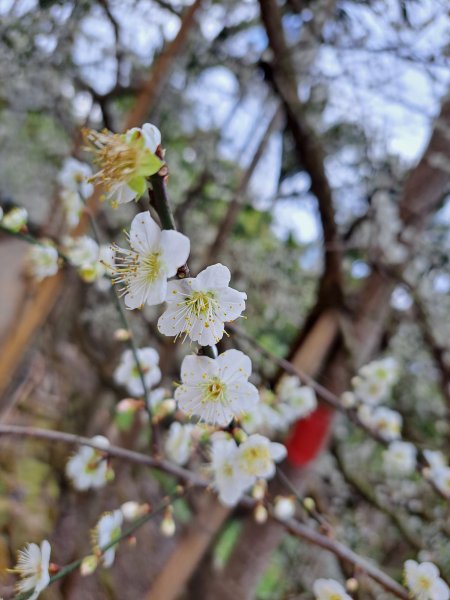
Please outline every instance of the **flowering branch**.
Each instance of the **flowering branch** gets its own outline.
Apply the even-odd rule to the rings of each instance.
[[[341,543],[336,541],[293,519],[286,521],[278,518],[273,511],[269,510],[270,517],[285,527],[289,533],[327,550],[361,570],[399,598],[406,600],[410,597],[405,589],[389,576],[366,560],[358,555]],[[115,446],[108,446],[107,453],[111,456],[150,467],[160,469],[192,485],[205,488],[209,485],[208,481],[186,469],[182,468],[162,459],[153,458],[143,454]],[[105,453],[104,446],[93,443],[91,439],[63,432],[24,426],[0,425],[0,435],[37,438],[58,441],[71,445],[85,445]],[[243,496],[239,503],[243,506],[252,509],[257,505],[257,500],[247,496]],[[66,571],[55,576],[59,578],[79,567],[82,561],[76,561],[65,567]],[[141,526],[144,522],[139,521],[132,531]],[[150,519],[154,512],[142,518]],[[131,534],[129,529],[121,538]],[[120,539],[115,539],[110,545],[114,545]],[[25,600],[25,596],[14,599],[16,600]]]
[[[280,358],[260,344],[257,340],[237,327],[233,324],[229,324],[228,327],[231,331],[248,342],[261,354],[273,361],[286,372],[298,377],[314,390],[323,401],[334,409],[347,416],[349,420],[381,445],[388,446],[388,441],[363,422],[356,411],[352,407],[348,408],[342,403],[341,399],[308,375],[296,367],[290,362],[285,359]],[[424,473],[424,467],[427,468],[428,462],[423,452],[418,449],[420,461],[416,465],[416,470],[440,497],[450,503],[450,498],[440,490],[428,476],[426,470]]]

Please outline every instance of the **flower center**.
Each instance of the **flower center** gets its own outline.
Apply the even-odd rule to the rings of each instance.
[[[160,274],[162,267],[162,263],[159,252],[154,252],[142,258],[142,268],[145,274],[146,282],[152,283],[157,280]]]
[[[206,316],[212,313],[217,303],[212,293],[210,292],[205,293],[205,292],[196,291],[189,297],[185,301],[186,305],[194,314],[197,317],[204,315]]]
[[[263,465],[267,465],[271,459],[268,447],[262,446],[252,446],[252,447],[245,449],[242,454],[242,458],[244,465],[245,470],[250,474],[257,475]]]
[[[223,466],[223,473],[225,477],[229,478],[233,476],[233,468],[231,464],[229,463],[225,463]]]
[[[424,576],[420,576],[418,582],[421,589],[425,590],[429,590],[431,587],[431,582],[428,577]]]
[[[95,162],[99,165],[100,169],[94,177],[98,179],[105,185],[106,189],[110,189],[113,185],[125,181],[129,181],[133,176],[139,167],[143,154],[143,149],[139,144],[131,142],[127,142],[123,134],[113,134],[109,132],[102,132],[88,131],[85,135],[90,148],[96,155]]]
[[[224,403],[226,400],[226,386],[219,378],[215,377],[205,384],[204,389],[204,393],[202,399],[202,404],[209,403],[217,403],[219,402]]]
[[[87,474],[91,474],[95,473],[99,466],[99,465],[103,459],[96,453],[95,452],[89,462],[86,463],[85,468],[85,473]]]

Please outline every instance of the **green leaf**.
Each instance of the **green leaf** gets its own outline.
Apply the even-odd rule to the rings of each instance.
[[[161,168],[164,164],[158,157],[149,151],[145,156],[140,165],[138,170],[138,174],[142,176],[148,177],[157,173]]]
[[[134,178],[128,182],[128,186],[134,191],[137,193],[139,199],[143,194],[144,194],[147,188],[147,186],[145,178],[141,176]]]

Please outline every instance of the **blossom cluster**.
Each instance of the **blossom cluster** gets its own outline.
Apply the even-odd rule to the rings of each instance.
[[[402,418],[398,412],[380,404],[388,399],[393,387],[397,383],[399,375],[399,368],[397,362],[391,356],[386,358],[373,361],[359,369],[358,374],[352,378],[352,391],[346,392],[342,395],[342,404],[347,408],[357,407],[358,417],[365,426],[372,430],[383,439],[388,442],[401,438]]]
[[[373,361],[367,365],[363,366],[352,380],[352,391],[345,392],[341,399],[343,405],[347,408],[356,407],[358,416],[361,422],[384,440],[389,443],[388,447],[383,453],[383,465],[387,474],[394,476],[408,476],[416,470],[418,450],[412,443],[401,440],[402,417],[398,412],[379,404],[388,398],[393,386],[398,382],[399,370],[395,359],[388,357],[383,359]],[[441,493],[450,498],[450,469],[444,456],[438,451],[433,451],[425,449],[422,454],[428,464],[425,475]]]
[[[247,410],[242,420],[247,433],[263,433],[271,437],[279,433],[284,433],[296,421],[307,417],[317,408],[317,399],[314,389],[301,383],[297,376],[283,376],[274,393],[267,389],[261,390],[260,401],[252,410]]]

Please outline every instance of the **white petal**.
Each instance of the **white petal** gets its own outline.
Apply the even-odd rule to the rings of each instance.
[[[257,388],[249,382],[245,381],[239,381],[227,385],[227,396],[229,399],[233,410],[236,415],[245,412],[251,411],[259,402],[259,393]]]
[[[247,378],[250,376],[252,367],[250,358],[245,354],[238,350],[232,349],[220,354],[216,360],[222,379],[228,383],[238,378]]]
[[[190,241],[188,237],[176,231],[170,230],[164,230],[161,232],[160,245],[162,253],[162,259],[165,264],[167,277],[175,276],[177,269],[185,264],[188,258],[190,250]]]
[[[51,546],[48,540],[43,540],[41,544],[41,563],[42,567],[44,570],[48,570],[48,566],[50,561]]]
[[[283,444],[271,442],[270,445],[270,454],[274,461],[278,462],[278,461],[282,460],[286,457],[287,453],[287,449],[286,448]]]
[[[130,244],[132,248],[141,254],[148,254],[159,247],[161,236],[161,229],[153,219],[148,211],[146,211],[136,215],[132,222],[130,230]]]
[[[445,582],[445,581],[440,578],[433,584],[431,591],[430,600],[449,600],[450,594],[449,588]]]
[[[139,308],[146,304],[151,306],[161,304],[164,300],[167,290],[167,280],[165,274],[162,275],[152,283],[146,283],[144,278],[134,280],[130,283],[128,293],[125,295],[124,300],[126,306],[131,309]]]
[[[110,202],[115,202],[118,204],[124,204],[132,201],[137,197],[137,193],[128,186],[127,183],[122,182],[116,185],[106,193],[106,200]]]
[[[145,142],[145,146],[153,153],[155,153],[157,148],[161,143],[161,133],[159,129],[154,125],[150,123],[145,123],[142,127],[142,133],[144,137]]]
[[[240,292],[231,288],[224,288],[215,292],[215,297],[219,304],[219,308],[216,312],[217,316],[224,321],[228,322],[238,318],[245,309],[245,301],[247,296],[244,292]]]
[[[186,323],[185,319],[179,314],[180,308],[176,306],[176,303],[170,303],[166,311],[162,314],[158,320],[157,326],[159,331],[163,334],[169,336],[175,336],[185,331]]]
[[[181,366],[181,378],[184,383],[190,385],[196,385],[203,382],[208,378],[215,376],[217,373],[217,365],[215,360],[211,358],[203,356],[188,355],[184,359]]]
[[[195,289],[208,291],[209,290],[213,290],[217,288],[223,288],[228,286],[230,281],[231,275],[229,269],[225,266],[219,263],[208,267],[197,275],[195,282]]]

